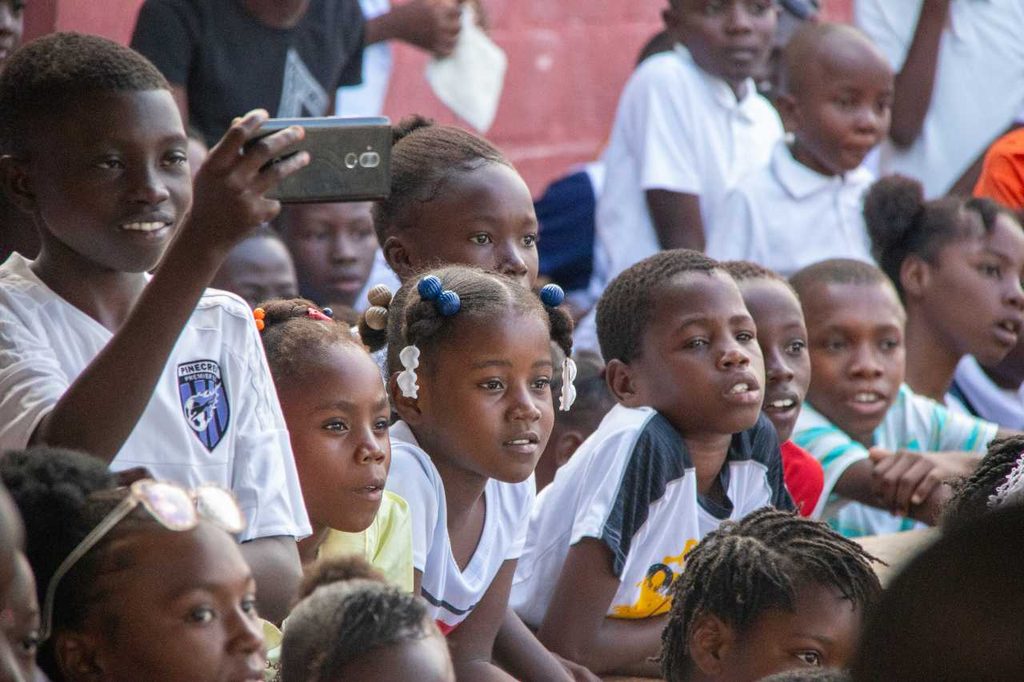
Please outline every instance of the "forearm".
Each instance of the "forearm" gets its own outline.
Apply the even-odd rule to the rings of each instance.
[[[505,682],[514,681],[516,679],[489,661],[481,660],[473,660],[463,661],[453,660],[455,672],[455,676],[457,680],[470,680],[484,682],[492,681]]]
[[[700,198],[695,195],[663,190],[647,190],[645,194],[648,208],[660,247],[666,249],[684,248],[703,251],[705,247],[705,235],[703,222],[700,210]]]
[[[126,320],[110,341],[71,385],[32,435],[31,442],[78,449],[91,454],[108,463],[112,461],[140,419],[164,370],[168,358],[204,290],[224,258],[220,252],[188,249],[186,254],[172,246],[164,263],[142,293]]]
[[[596,630],[589,634],[564,636],[571,631],[567,628],[559,628],[559,633],[554,632],[555,628],[543,628],[539,634],[541,641],[557,654],[585,666],[598,675],[637,675],[660,674],[658,665],[651,660],[659,655],[661,650],[661,636],[667,621],[666,615],[644,619],[621,619],[605,617]]]
[[[891,118],[890,137],[897,147],[907,147],[914,143],[921,131],[924,119],[930,107],[935,80],[941,36],[949,14],[950,0],[924,0],[913,38],[902,68],[895,78],[895,94]]]
[[[287,536],[276,536],[256,539],[240,545],[241,551],[252,571],[257,587],[257,605],[260,616],[279,626],[290,610],[302,577],[302,571],[295,539]]]
[[[527,682],[534,680],[541,682],[572,679],[558,660],[546,649],[512,609],[508,608],[495,640],[494,657],[499,664],[518,679]]]
[[[365,41],[366,45],[388,41],[399,37],[397,27],[392,12],[389,12],[367,20],[365,26]]]

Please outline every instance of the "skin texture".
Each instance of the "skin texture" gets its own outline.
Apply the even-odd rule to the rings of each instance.
[[[441,57],[449,56],[454,49],[460,30],[461,0],[410,0],[396,5],[388,12],[367,21],[366,28],[366,43],[370,44],[393,39],[398,39]]]
[[[412,227],[398,231],[386,240],[383,247],[386,260],[402,281],[418,271],[434,265],[455,263],[474,265],[512,277],[528,288],[536,283],[539,264],[536,243],[539,229],[529,189],[516,171],[502,164],[487,163],[475,170],[455,174],[446,182],[443,192],[428,202],[414,205],[409,222]]]
[[[294,259],[302,295],[323,306],[342,304],[353,308],[357,298],[369,278],[378,246],[369,202],[291,205],[282,210],[281,219],[285,240]]]
[[[796,136],[791,152],[800,163],[824,175],[843,174],[859,167],[867,153],[883,140],[888,131],[893,93],[893,74],[885,58],[865,37],[849,26],[808,26],[798,32],[786,50],[786,90],[775,100],[787,130]]]
[[[5,607],[10,613],[10,620],[4,623],[5,633],[14,657],[25,680],[33,680],[35,672],[35,660],[39,642],[40,614],[36,590],[36,583],[30,566],[24,554],[19,551],[16,556],[15,567],[16,571]]]
[[[287,249],[281,241],[273,237],[257,236],[243,241],[232,250],[211,283],[212,287],[226,290],[241,296],[253,309],[262,301],[278,298],[295,298],[299,293],[294,264]]]
[[[23,32],[24,11],[25,5],[24,0],[0,0],[0,64],[2,64],[14,49],[20,44]]]
[[[950,0],[924,0],[911,43],[900,71],[895,78],[895,89],[896,95],[893,106],[890,136],[895,146],[903,148],[911,146],[919,135],[931,102],[936,75],[941,38],[949,16]]]
[[[347,680],[360,680],[368,682],[387,682],[393,680],[415,680],[419,682],[455,682],[455,673],[445,638],[435,629],[428,637],[415,640],[406,640],[386,647],[373,649],[349,663],[339,677],[323,682],[343,682]]]
[[[121,561],[109,560],[95,583],[95,590],[109,597],[98,599],[81,632],[55,632],[58,663],[69,681],[96,680],[111,682],[145,679],[189,682],[261,680],[265,659],[262,630],[255,608],[255,582],[234,541],[220,529],[204,521],[193,531],[177,532],[155,529],[131,533],[116,541],[112,550]]]
[[[768,609],[744,632],[739,632],[713,615],[705,614],[696,623],[691,638],[692,682],[744,682],[787,670],[818,667],[843,667],[852,659],[863,614],[836,589],[811,582],[797,591],[792,612],[780,609]]]
[[[1024,232],[1013,218],[1000,214],[991,232],[972,236],[949,243],[941,249],[931,263],[915,256],[908,257],[901,270],[907,309],[907,382],[914,390],[941,402],[952,381],[956,365],[963,355],[973,354],[983,366],[997,364],[1017,345],[1024,320],[1024,293],[1021,288],[1021,280],[1024,276]]]
[[[807,332],[800,304],[792,290],[782,282],[766,279],[750,279],[739,283],[745,304],[757,325],[758,341],[764,358],[766,381],[765,397],[762,410],[775,426],[780,443],[789,440],[811,380],[811,367],[807,344]],[[772,404],[781,400],[790,401],[789,405],[779,407]]]
[[[388,435],[390,408],[378,367],[364,350],[354,345],[334,344],[325,350],[321,358],[313,358],[301,380],[281,383],[278,391],[289,432],[305,503],[315,533],[327,528],[350,532],[361,532],[369,526],[379,509],[390,462],[390,441]]]

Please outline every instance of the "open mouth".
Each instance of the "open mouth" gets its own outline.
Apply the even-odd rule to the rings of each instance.
[[[872,391],[864,391],[855,393],[851,401],[858,404],[873,405],[885,401],[885,396],[880,393]]]
[[[165,228],[170,227],[170,223],[161,221],[141,221],[137,222],[124,223],[120,226],[123,230],[136,232],[151,233]]]
[[[778,411],[787,411],[792,409],[798,405],[798,401],[790,397],[786,397],[782,398],[779,398],[767,400],[763,408]]]
[[[519,436],[515,438],[504,441],[503,445],[507,447],[519,447],[535,445],[539,443],[539,437],[531,432]]]

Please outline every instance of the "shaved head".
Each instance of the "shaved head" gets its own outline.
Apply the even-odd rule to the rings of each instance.
[[[826,78],[832,74],[844,72],[850,65],[873,61],[886,69],[890,68],[883,54],[867,36],[857,29],[849,25],[825,22],[815,23],[807,22],[798,29],[784,49],[780,69],[780,92],[799,97],[812,80]]]

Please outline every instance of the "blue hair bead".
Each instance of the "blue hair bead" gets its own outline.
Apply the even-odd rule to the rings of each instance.
[[[562,304],[565,299],[565,294],[563,289],[559,285],[551,283],[544,286],[540,291],[540,298],[544,305],[550,307],[556,307]]]
[[[454,315],[461,309],[461,302],[460,298],[456,292],[449,290],[444,290],[437,298],[435,302],[438,311],[442,316],[447,317]]]
[[[429,275],[422,278],[419,282],[417,287],[419,294],[423,300],[434,301],[442,294],[443,287],[439,278],[433,275]]]
[[[328,307],[324,307],[322,310],[323,314],[329,318],[333,318],[334,314],[332,308]]]

